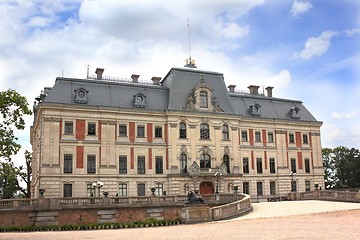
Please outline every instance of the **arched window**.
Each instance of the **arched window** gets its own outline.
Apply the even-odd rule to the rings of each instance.
[[[179,138],[187,138],[186,125],[185,123],[181,122],[179,125]]]
[[[223,162],[225,165],[227,169],[227,173],[230,173],[230,161],[229,154],[228,156],[227,154],[223,156]]]
[[[181,154],[180,155],[180,173],[187,173],[187,155],[183,153]]]
[[[223,125],[222,128],[222,139],[225,140],[229,140],[229,129],[227,125]]]
[[[201,124],[200,127],[200,139],[210,139],[210,137],[209,126],[206,124]]]
[[[205,91],[200,91],[200,108],[208,108],[208,93]]]
[[[204,169],[211,168],[211,159],[210,155],[206,154],[201,154],[200,157],[200,168]]]

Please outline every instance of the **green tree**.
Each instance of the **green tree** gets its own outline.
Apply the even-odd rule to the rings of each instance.
[[[0,92],[0,149],[0,160],[3,159],[10,160],[12,155],[14,155],[19,151],[21,146],[15,142],[19,139],[14,135],[14,128],[22,131],[25,127],[25,122],[23,116],[32,114],[31,110],[28,107],[28,103],[26,98],[14,90],[8,89],[10,90]]]
[[[6,199],[13,198],[18,194],[16,193],[20,190],[18,180],[17,178],[18,174],[18,169],[14,167],[12,162],[0,162],[0,199]]]
[[[322,155],[324,170],[325,189],[330,189],[334,188],[338,179],[336,175],[336,166],[334,156],[333,149],[329,148],[323,148],[322,151]]]
[[[349,148],[341,146],[342,147],[337,147],[333,149],[335,163],[336,169],[336,177],[339,179],[336,183],[336,188],[360,188],[360,150],[353,148],[349,149]]]
[[[24,154],[25,160],[25,166],[21,166],[17,169],[19,170],[18,173],[22,180],[23,181],[26,183],[26,189],[22,188],[19,185],[19,189],[23,194],[25,198],[30,198],[31,196],[31,186],[32,168],[32,153],[26,150]]]

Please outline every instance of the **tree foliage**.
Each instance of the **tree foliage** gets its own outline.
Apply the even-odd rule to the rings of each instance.
[[[336,183],[338,180],[336,176],[336,169],[334,156],[333,151],[331,148],[323,148],[322,151],[322,158],[323,160],[324,172],[325,188],[328,189],[334,188]]]
[[[20,166],[18,169],[18,173],[22,181],[26,183],[26,189],[20,187],[19,191],[20,190],[26,199],[31,197],[31,187],[32,169],[32,153],[26,150],[24,154],[25,160],[25,166]]]
[[[325,178],[326,183],[329,188],[360,188],[360,152],[358,149],[352,148],[351,149],[346,147],[341,146],[333,149],[324,148],[322,151],[323,155],[324,168]]]
[[[23,116],[32,114],[31,110],[28,107],[28,103],[26,98],[14,90],[8,89],[10,90],[0,92],[0,149],[0,159],[4,158],[5,159],[10,160],[12,155],[14,155],[19,151],[21,146],[15,142],[19,139],[14,135],[14,128],[22,131],[25,127],[25,122]]]
[[[30,198],[31,196],[31,185],[32,169],[31,167],[32,153],[26,150],[24,154],[25,160],[25,166],[15,167],[13,163],[8,161],[0,162],[0,199],[4,198],[4,199],[17,197],[21,197]],[[22,180],[26,184],[26,188],[21,187],[19,180]]]
[[[5,199],[14,198],[17,194],[17,193],[20,189],[18,179],[17,180],[18,173],[18,169],[14,167],[13,163],[11,162],[0,162],[0,199]]]

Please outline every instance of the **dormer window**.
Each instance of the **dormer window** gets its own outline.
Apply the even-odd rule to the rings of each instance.
[[[208,108],[208,93],[205,91],[200,91],[200,108]]]
[[[251,114],[251,115],[255,116],[259,116],[261,115],[260,110],[261,106],[257,103],[256,102],[250,106]]]
[[[144,94],[140,93],[137,94],[133,96],[134,98],[134,106],[138,108],[145,108],[146,104],[146,100],[145,102],[146,96]]]
[[[80,89],[75,90],[75,103],[86,104],[88,102],[87,97],[88,92],[87,90],[83,88],[78,88]]]
[[[291,118],[295,119],[299,119],[301,117],[297,114],[299,114],[300,110],[299,108],[295,106],[296,107],[291,108],[290,112]]]

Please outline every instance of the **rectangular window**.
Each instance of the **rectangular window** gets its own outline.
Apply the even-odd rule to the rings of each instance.
[[[270,158],[269,160],[270,166],[270,173],[276,173],[276,169],[275,160],[274,158]]]
[[[262,164],[262,158],[256,158],[257,169],[257,173],[263,173]]]
[[[200,127],[200,139],[210,139],[210,132],[209,125],[205,124],[201,124]]]
[[[96,135],[96,123],[92,122],[89,122],[88,125],[88,135]]]
[[[87,197],[94,197],[95,195],[95,190],[92,185],[93,184],[87,184]]]
[[[244,131],[241,131],[241,139],[243,142],[247,142],[248,140],[248,135],[246,130],[242,130]]]
[[[305,160],[305,173],[310,173],[310,159],[306,158],[305,158],[304,162]]]
[[[201,91],[200,94],[200,107],[203,108],[207,108],[208,106],[208,96],[207,92],[203,91]]]
[[[274,143],[274,133],[272,132],[268,132],[268,142],[270,143]]]
[[[296,167],[296,159],[295,158],[291,158],[291,171],[294,173],[296,173],[297,168]]]
[[[276,195],[276,185],[274,181],[271,181],[270,184],[270,195]]]
[[[144,138],[145,136],[145,126],[141,125],[137,126],[137,137],[140,138]]]
[[[307,134],[303,134],[303,144],[308,144],[308,135]]]
[[[118,196],[121,197],[126,197],[127,195],[127,184],[125,183],[120,183],[119,186]]]
[[[249,173],[249,159],[246,157],[244,157],[243,160],[243,172],[244,174]]]
[[[137,186],[137,190],[138,196],[145,196],[145,184],[143,183],[138,183]]]
[[[260,131],[255,131],[255,142],[261,142],[261,135]]]
[[[158,196],[161,196],[165,194],[163,194],[164,192],[163,183],[156,183],[155,186],[156,192],[154,193]]]
[[[73,167],[73,157],[72,159],[73,155],[71,154],[64,154],[64,173],[72,173],[73,169],[72,171]]]
[[[73,133],[73,122],[71,121],[65,121],[65,125],[64,134],[67,135],[72,135]]]
[[[87,173],[90,174],[95,174],[96,172],[96,156],[94,155],[87,155]]]
[[[72,197],[72,184],[64,184],[63,187],[63,197]]]
[[[181,122],[179,125],[179,138],[187,138],[186,125],[185,123]]]
[[[162,138],[162,126],[155,126],[155,138]]]
[[[127,125],[123,124],[120,124],[119,127],[119,137],[127,137]]]
[[[163,174],[163,157],[161,156],[157,156],[155,157],[156,167],[156,174]]]
[[[250,194],[250,189],[249,182],[243,182],[243,193],[246,194]]]
[[[293,133],[289,133],[289,143],[295,143],[295,138]]]
[[[261,182],[257,182],[257,196],[263,196],[263,183]]]
[[[119,174],[127,174],[127,156],[125,155],[120,155],[119,158]]]
[[[310,186],[310,181],[309,180],[305,180],[305,191],[307,192],[311,191]]]
[[[145,174],[145,156],[138,156],[137,162],[138,164],[137,169],[138,167],[138,174]]]

